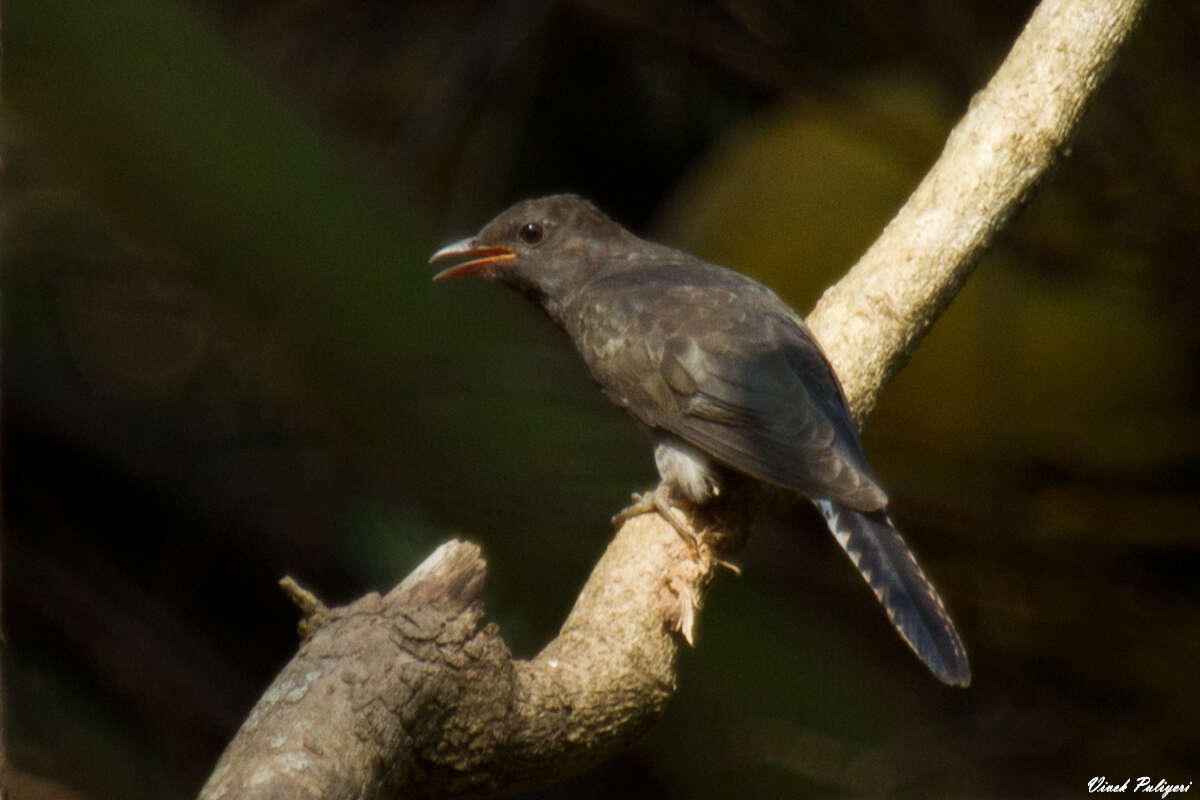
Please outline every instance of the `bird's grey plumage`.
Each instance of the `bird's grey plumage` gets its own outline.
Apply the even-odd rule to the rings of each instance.
[[[801,322],[772,291],[733,271],[701,262],[682,264],[661,258],[639,268],[598,276],[565,308],[563,322],[590,371],[609,397],[654,429],[666,431],[712,455],[719,462],[755,478],[814,497],[826,497],[865,511],[884,507],[887,498],[871,476],[839,388],[823,355]]]
[[[902,638],[943,682],[966,687],[970,681],[970,672],[964,648],[938,594],[926,577],[886,511],[880,510],[865,512],[845,507],[826,499],[814,499],[815,503],[837,540],[873,591]]]
[[[528,296],[570,335],[588,369],[608,397],[646,424],[656,435],[655,461],[662,479],[695,504],[720,493],[720,470],[730,470],[814,499],[834,535],[871,586],[899,633],[942,681],[967,686],[971,675],[964,649],[942,603],[886,512],[887,497],[874,479],[834,372],[800,317],[771,290],[741,274],[634,236],[577,196],[561,195],[521,202],[494,218],[471,242],[442,249],[434,259],[458,255],[477,259],[439,275],[476,274],[499,278]]]

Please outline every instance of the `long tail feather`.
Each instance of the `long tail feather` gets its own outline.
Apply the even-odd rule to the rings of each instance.
[[[860,512],[827,500],[815,500],[831,531],[876,595],[901,637],[940,680],[948,684],[965,687],[971,682],[971,671],[963,645],[938,593],[926,577],[886,511]]]

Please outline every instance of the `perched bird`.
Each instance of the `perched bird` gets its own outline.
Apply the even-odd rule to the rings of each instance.
[[[655,438],[654,459],[662,481],[633,511],[657,510],[687,537],[688,531],[672,512],[674,498],[700,506],[716,498],[731,478],[739,474],[812,499],[829,528],[876,595],[900,635],[942,682],[966,687],[972,678],[964,648],[936,590],[927,579],[886,511],[887,497],[872,475],[836,375],[800,316],[768,288],[746,276],[671,248],[637,238],[578,195],[556,195],[520,202],[498,215],[476,235],[437,250],[430,263],[454,262],[434,279],[473,275],[501,280],[529,298],[569,335],[590,372],[608,397],[650,428]]]

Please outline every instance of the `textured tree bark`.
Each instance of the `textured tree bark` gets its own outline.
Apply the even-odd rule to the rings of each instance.
[[[680,536],[652,515],[642,515],[624,525],[598,565],[558,637],[531,661],[513,660],[495,625],[484,624],[481,594],[486,567],[475,544],[447,541],[387,596],[372,594],[334,611],[285,578],[285,587],[305,612],[302,648],[266,691],[218,763],[200,797],[358,798],[394,795],[480,797],[508,794],[577,772],[623,750],[658,718],[675,688],[674,664],[680,642],[669,621],[677,618],[681,593],[699,592],[712,576],[712,564],[694,559]]]
[[[487,797],[508,794],[564,778],[618,753],[656,721],[676,688],[675,661],[722,555],[737,544],[732,531],[717,548],[694,554],[666,522],[651,514],[626,521],[597,565],[558,636],[531,661],[513,660],[494,625],[485,624],[480,595],[485,569],[476,546],[448,541],[387,596],[370,595],[333,612],[295,586],[291,591],[306,612],[304,643],[245,721],[202,791],[201,798],[345,798],[399,796]],[[1043,0],[995,76],[951,133],[942,156],[875,244],[841,282],[827,291],[809,319],[843,383],[860,424],[883,388],[966,279],[978,255],[1063,151],[1084,108],[1136,22],[1143,0]]]

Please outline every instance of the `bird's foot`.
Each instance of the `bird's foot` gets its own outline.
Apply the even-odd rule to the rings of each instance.
[[[656,512],[670,524],[693,551],[698,552],[701,543],[700,536],[689,523],[681,519],[677,513],[683,511],[671,504],[671,490],[668,484],[660,483],[654,490],[642,493],[633,492],[631,504],[611,518],[615,527],[619,527],[631,518],[642,514]]]
[[[739,577],[742,573],[741,567],[731,562],[712,555],[713,560],[715,564],[726,569],[735,575]],[[715,553],[717,547],[709,542],[710,537],[708,530],[700,533],[701,545],[707,549],[710,554]],[[711,537],[719,540],[719,537]]]
[[[614,529],[618,529],[630,519],[639,515],[656,511],[652,492],[632,492],[630,504],[610,518]]]
[[[618,528],[632,517],[647,513],[657,513],[670,524],[689,548],[697,560],[704,560],[706,553],[715,563],[728,569],[735,574],[740,575],[742,571],[736,565],[716,557],[713,553],[714,548],[710,540],[714,538],[708,530],[696,531],[689,522],[680,518],[684,510],[671,504],[671,487],[665,483],[660,483],[653,491],[641,493],[633,493],[631,504],[613,516],[612,523]]]

